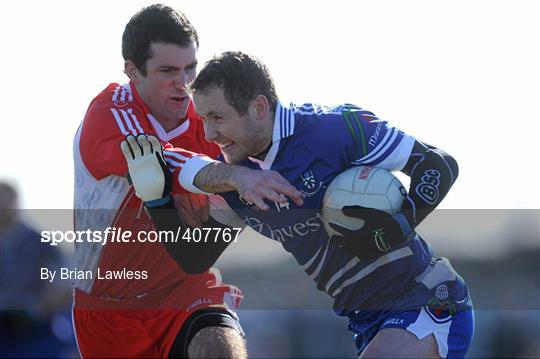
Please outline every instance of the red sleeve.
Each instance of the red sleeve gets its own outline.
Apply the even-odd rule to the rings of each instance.
[[[127,163],[120,148],[120,144],[128,134],[135,135],[144,134],[157,136],[153,128],[146,118],[144,111],[136,102],[131,100],[131,96],[127,94],[122,101],[113,101],[118,91],[125,91],[123,87],[116,84],[112,84],[92,101],[83,122],[79,146],[82,160],[85,166],[95,179],[101,179],[110,175],[125,176],[128,172]],[[161,141],[164,148],[165,159],[173,174],[173,193],[180,193],[190,192],[199,193],[204,193],[193,185],[193,180],[198,171],[212,161],[209,157],[179,148],[174,148],[170,143]]]
[[[196,175],[203,167],[214,161],[214,160],[207,156],[199,154],[179,148],[174,148],[170,143],[164,143],[164,156],[168,166],[172,173],[172,190],[173,194],[180,194],[188,192],[197,193],[207,193],[194,186],[193,182]]]
[[[127,134],[137,135],[141,133],[154,134],[152,129],[144,120],[144,114],[133,102],[116,104],[111,100],[116,86],[112,84],[93,100],[85,116],[82,127],[80,141],[80,149],[81,157],[87,169],[98,180],[110,175],[124,176],[127,172],[127,163],[120,149],[120,144]]]

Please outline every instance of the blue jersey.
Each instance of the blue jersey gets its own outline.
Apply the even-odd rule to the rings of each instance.
[[[373,260],[361,260],[330,241],[321,220],[321,208],[325,190],[332,180],[346,169],[358,165],[367,165],[381,167],[391,171],[400,170],[405,166],[413,147],[415,139],[378,118],[372,113],[352,105],[346,104],[334,107],[327,107],[310,104],[285,106],[277,104],[273,132],[273,143],[264,161],[251,158],[242,164],[252,169],[271,169],[276,171],[304,193],[304,206],[299,208],[293,202],[285,206],[274,203],[269,211],[263,212],[241,198],[237,192],[220,194],[243,222],[261,234],[280,242],[286,251],[290,252],[305,271],[316,283],[318,289],[327,292],[334,300],[334,308],[338,314],[344,315],[352,311],[390,309],[394,306],[402,308],[422,305],[430,294],[426,292],[426,298],[411,297],[403,294],[417,284],[416,278],[426,269],[432,257],[431,249],[418,235],[412,240]]]

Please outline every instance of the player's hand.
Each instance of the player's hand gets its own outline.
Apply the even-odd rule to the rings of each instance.
[[[209,219],[209,207],[208,196],[203,194],[198,194],[188,193],[174,196],[175,205],[181,217],[187,225],[193,228],[197,228],[202,227],[202,223]]]
[[[402,212],[392,215],[380,210],[358,206],[345,206],[342,210],[344,215],[364,220],[364,225],[359,229],[353,230],[331,223],[330,226],[343,236],[334,235],[331,239],[339,246],[346,248],[356,255],[361,259],[371,259],[384,254],[410,239],[414,237],[415,233],[409,221]]]
[[[121,142],[121,149],[127,162],[129,171],[129,175],[136,194],[142,201],[147,202],[157,200],[168,196],[171,186],[170,174],[163,158],[162,147],[159,141],[155,136],[141,134],[136,137],[132,135],[128,135],[125,140]]]
[[[262,210],[266,210],[271,209],[265,200],[273,201],[282,204],[288,203],[288,198],[292,200],[296,205],[303,206],[303,197],[302,192],[297,189],[293,186],[283,177],[277,171],[267,170],[253,170],[243,167],[236,166],[233,176],[233,185],[244,200],[255,205]]]

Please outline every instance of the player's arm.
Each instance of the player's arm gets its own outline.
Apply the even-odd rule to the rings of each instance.
[[[285,178],[275,171],[266,170],[264,171],[256,171],[240,166],[229,165],[217,161],[207,165],[198,172],[193,181],[194,185],[206,192],[213,193],[227,192],[236,190],[246,201],[253,203],[262,210],[267,210],[270,208],[264,201],[264,199],[283,204],[288,201],[285,196],[291,199],[299,206],[303,205],[302,193],[288,182]]]
[[[172,187],[174,194],[189,192],[206,194],[210,193],[227,192],[236,190],[240,195],[248,201],[255,204],[260,210],[266,210],[270,208],[264,200],[274,201],[280,203],[287,203],[287,197],[291,199],[299,206],[303,205],[302,193],[276,172],[268,170],[258,171],[239,166],[233,166],[202,156],[193,156],[194,154],[186,150],[174,148],[168,143],[163,150],[160,143],[160,155],[172,172],[171,179]],[[159,143],[154,136],[148,136],[141,134],[136,137],[128,135],[121,145],[125,159],[130,166],[130,171],[141,163],[145,163],[143,159],[152,147],[148,142],[148,138],[153,138]],[[141,185],[149,185],[144,181],[149,179],[140,171],[136,171],[141,173]],[[144,141],[145,145],[141,144],[139,140]]]
[[[167,201],[159,203],[145,202],[145,205],[155,226],[158,231],[171,231],[176,232],[180,228],[179,242],[173,243],[171,242],[163,243],[169,254],[187,274],[195,274],[204,272],[214,265],[218,258],[232,241],[230,236],[235,237],[239,231],[223,224],[211,217],[206,221],[202,223],[203,233],[200,240],[194,241],[193,228],[185,224],[180,217],[171,197],[167,197]]]
[[[345,118],[355,118],[356,122],[348,121],[349,129],[353,136],[343,136],[344,149],[349,144],[347,155],[353,165],[364,165],[380,167],[390,171],[400,170],[411,177],[411,186],[401,211],[391,214],[375,209],[358,206],[348,206],[341,209],[345,215],[362,219],[366,222],[359,230],[349,230],[341,226],[331,225],[344,236],[336,238],[337,243],[349,247],[353,250],[358,248],[358,253],[365,258],[373,258],[386,253],[377,244],[378,233],[384,233],[387,248],[394,248],[415,236],[414,229],[441,201],[448,192],[458,173],[457,163],[451,156],[433,147],[422,143],[377,118],[371,113],[353,109]],[[359,141],[351,141],[351,137]]]
[[[410,187],[408,193],[408,197],[403,206],[403,211],[407,216],[413,226],[417,225],[423,221],[439,204],[444,198],[457,178],[459,173],[458,165],[455,159],[444,151],[416,140],[413,147],[412,151],[406,164],[401,171],[410,177]]]
[[[169,193],[171,185],[170,174],[163,158],[161,145],[155,136],[143,136],[136,137],[130,136],[121,143],[121,149],[127,161],[130,177],[137,195],[144,203],[158,231],[180,231],[177,238],[179,242],[167,242],[163,244],[171,256],[187,274],[194,274],[203,272],[212,266],[231,241],[231,237],[240,231],[217,221],[211,217],[206,221],[202,223],[203,228],[212,229],[205,232],[204,240],[193,241],[192,227],[188,226],[179,216],[173,200]],[[219,212],[213,216],[219,218]]]
[[[183,194],[187,192],[198,194],[206,194],[236,191],[249,202],[254,203],[260,210],[268,210],[269,208],[264,199],[283,204],[288,202],[287,196],[299,206],[303,205],[302,193],[275,171],[266,170],[260,171],[252,170],[242,166],[236,166],[217,161],[203,155],[199,155],[183,149],[173,148],[167,143],[164,149],[164,158],[172,174],[172,193],[177,194]]]

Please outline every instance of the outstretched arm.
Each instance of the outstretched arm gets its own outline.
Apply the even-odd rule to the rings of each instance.
[[[244,199],[254,204],[262,210],[267,210],[271,208],[264,202],[266,200],[284,203],[288,201],[287,197],[291,199],[299,206],[303,205],[302,193],[275,171],[265,170],[253,170],[240,166],[233,166],[217,161],[213,161],[198,170],[194,177],[193,185],[203,191],[210,193],[228,192],[236,190]],[[128,165],[131,178],[136,189],[153,188],[154,192],[148,192],[153,199],[163,198],[169,192],[161,194],[160,189],[170,190],[170,180],[169,187],[164,188],[162,183],[154,182],[160,174],[159,168],[166,171],[162,147],[156,137],[141,134],[136,137],[129,135],[121,144],[121,148]],[[144,201],[151,200],[143,197],[137,191],[137,196]],[[182,176],[182,172],[188,169],[179,170],[179,176]],[[137,174],[136,182],[133,174]],[[169,179],[168,172],[165,178]]]
[[[180,217],[172,199],[169,197],[167,202],[161,204],[153,207],[147,203],[145,203],[148,212],[158,231],[171,231],[175,232],[180,228],[181,230],[178,236],[178,242],[169,242],[163,243],[169,254],[187,274],[196,274],[204,272],[214,265],[218,258],[239,233],[240,229],[234,229],[217,221],[211,217],[206,221],[202,223],[202,228],[206,230],[202,232],[201,238],[195,238],[192,227],[187,226]]]
[[[216,212],[216,218],[221,218],[219,222],[211,217],[206,221],[202,223],[202,227],[210,230],[205,232],[204,240],[194,241],[193,228],[187,225],[179,216],[173,200],[170,194],[171,180],[171,174],[164,162],[161,144],[154,136],[140,135],[136,138],[130,135],[121,144],[121,148],[128,165],[129,175],[137,196],[143,201],[158,231],[180,231],[177,237],[178,242],[165,242],[164,244],[168,252],[186,273],[193,274],[204,272],[213,265],[220,255],[231,242],[232,238],[235,238],[241,229],[226,225],[230,223],[243,228],[243,224],[230,219],[224,212]]]
[[[236,190],[245,200],[254,204],[262,210],[268,210],[270,207],[265,203],[265,199],[283,204],[288,201],[286,197],[290,198],[299,206],[303,205],[302,193],[292,185],[276,171],[265,170],[259,171],[253,170],[240,166],[232,166],[217,161],[207,165],[199,171],[194,180],[194,185],[205,192],[216,193],[232,191]]]

